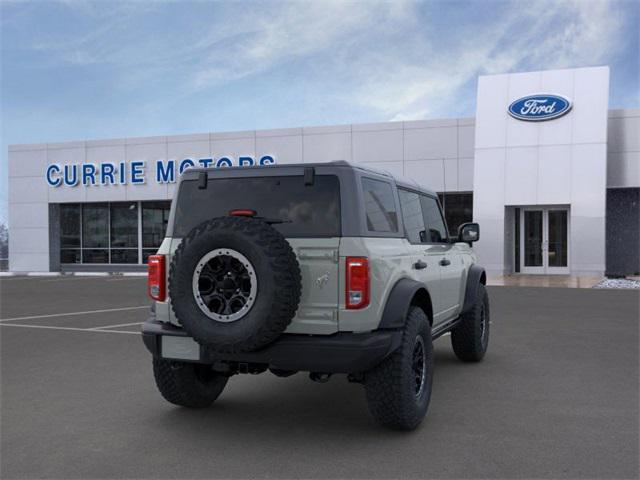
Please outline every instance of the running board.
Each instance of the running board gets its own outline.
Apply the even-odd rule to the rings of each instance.
[[[432,333],[432,339],[434,340],[438,338],[448,332],[452,330],[460,321],[460,316],[455,318],[447,321],[433,328]]]

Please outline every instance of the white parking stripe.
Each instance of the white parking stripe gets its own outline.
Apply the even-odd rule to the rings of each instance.
[[[107,330],[88,329],[84,328],[68,327],[63,327],[49,326],[37,325],[15,324],[0,324],[0,326],[5,327],[33,328],[38,329],[64,330],[69,331],[97,332],[110,333],[130,334],[139,335],[141,332],[131,331]]]
[[[145,322],[134,322],[132,323],[127,323],[123,324],[111,325],[90,328],[89,330],[99,330],[106,329],[129,326],[140,325]]]
[[[122,307],[124,308],[107,309],[87,311],[75,312],[40,315],[28,316],[0,319],[0,323],[4,322],[22,320],[40,319],[47,318],[70,316],[84,315],[91,314],[112,312],[132,310],[141,309],[149,309],[149,305],[144,305],[144,306]]]

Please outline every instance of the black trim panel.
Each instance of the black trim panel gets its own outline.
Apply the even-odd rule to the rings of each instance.
[[[272,368],[287,370],[333,373],[354,373],[368,371],[400,346],[403,331],[397,330],[389,330],[363,333],[343,332],[331,335],[308,335],[284,334],[277,340],[260,351],[232,354],[219,354],[204,346],[200,347],[200,363],[212,363],[219,361],[265,364]],[[152,355],[157,356],[161,354],[160,338],[165,335],[188,337],[185,331],[170,324],[151,320],[144,323],[142,329],[143,342]]]
[[[482,281],[483,276],[486,278],[485,270],[481,267],[475,264],[470,267],[467,277],[465,292],[465,297],[462,312],[463,314],[471,310],[476,301],[478,286]]]
[[[399,329],[403,328],[407,317],[409,308],[412,300],[417,291],[421,289],[426,289],[425,285],[419,282],[407,278],[403,278],[396,283],[392,289],[385,306],[379,328],[384,329]],[[431,312],[424,312],[428,315]]]

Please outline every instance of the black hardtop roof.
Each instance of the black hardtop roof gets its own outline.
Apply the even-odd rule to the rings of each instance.
[[[337,168],[346,168],[385,177],[394,180],[397,186],[430,194],[434,196],[437,194],[430,189],[423,187],[413,180],[391,174],[390,172],[365,165],[341,160],[336,161],[307,163],[279,164],[264,166],[254,166],[212,167],[192,167],[185,171],[185,173],[214,172],[219,173],[223,171],[244,171],[242,172],[261,170],[265,168],[272,170],[313,167],[324,168],[330,167]]]

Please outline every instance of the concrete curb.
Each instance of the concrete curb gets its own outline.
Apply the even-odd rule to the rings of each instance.
[[[0,277],[67,277],[71,276],[84,277],[146,277],[148,273],[144,272],[68,272],[64,273],[58,272],[0,272]]]

